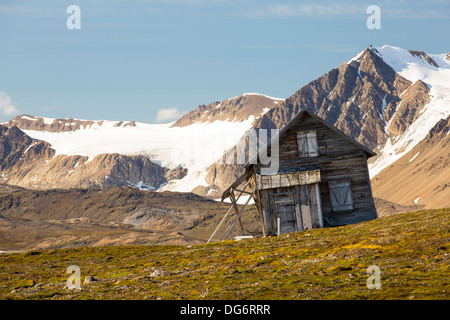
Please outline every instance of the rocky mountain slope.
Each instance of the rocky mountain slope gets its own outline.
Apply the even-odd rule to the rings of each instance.
[[[242,173],[242,165],[218,164],[218,160],[239,143],[244,143],[245,132],[250,129],[262,129],[281,128],[296,114],[303,109],[311,110],[352,137],[375,151],[377,156],[370,159],[369,167],[372,178],[404,156],[419,144],[439,121],[448,117],[450,113],[450,54],[429,54],[385,45],[381,47],[368,47],[353,58],[306,85],[286,99],[273,98],[258,94],[247,94],[197,107],[174,123],[158,125],[151,125],[135,122],[93,121],[70,119],[54,119],[20,116],[4,124],[9,127],[17,126],[34,139],[49,143],[54,152],[50,162],[58,158],[58,164],[51,169],[62,167],[61,174],[53,176],[43,167],[20,174],[27,179],[13,179],[5,172],[4,180],[10,183],[27,181],[26,187],[69,187],[67,180],[79,181],[76,186],[123,184],[128,183],[140,186],[161,186],[159,190],[191,192],[215,198]],[[127,159],[125,165],[111,164],[114,168],[120,168],[127,173],[113,175],[102,169],[106,163],[114,163],[121,155]],[[392,198],[387,200],[411,206],[411,199]],[[91,164],[91,169],[79,170],[75,163]],[[427,188],[435,189],[441,185],[430,183]],[[45,183],[41,186],[31,183],[33,179]],[[375,183],[374,192],[378,192],[379,184]],[[9,160],[19,161],[19,156]],[[437,162],[435,167],[443,169]],[[96,160],[101,153],[103,158]]]
[[[448,116],[449,110],[448,105],[450,94],[450,58],[445,55],[431,55],[389,46],[384,46],[380,48],[369,47],[347,62],[301,88],[284,102],[265,114],[259,121],[258,126],[264,128],[272,127],[281,129],[295,114],[304,109],[311,110],[359,142],[380,153],[388,139],[397,140],[408,132],[412,125],[420,118],[429,118],[422,129],[424,137],[437,121]],[[417,144],[421,140],[412,142]]]
[[[370,148],[374,149],[386,141],[387,135],[384,129],[386,122],[392,115],[397,105],[401,101],[400,96],[404,91],[411,87],[413,83],[399,75],[381,59],[375,48],[369,47],[347,63],[343,63],[337,68],[332,70],[298,90],[283,103],[267,113],[260,120],[258,126],[265,128],[269,127],[282,128],[296,113],[307,108],[317,114],[344,132]]]
[[[189,192],[194,190],[202,195],[212,191],[205,179],[206,168],[216,161],[228,149],[237,143],[244,132],[252,127],[253,122],[283,100],[258,94],[244,94],[237,97],[199,107],[172,124],[152,125],[142,123],[117,121],[95,121],[71,119],[53,119],[24,115],[18,116],[2,125],[10,128],[17,127],[30,136],[28,146],[35,149],[30,137],[38,141],[46,142],[49,154],[45,156],[38,155],[39,161],[28,155],[4,158],[3,162],[15,167],[14,171],[3,172],[3,182],[33,188],[60,188],[121,185],[132,185],[143,188]],[[16,152],[28,153],[30,150],[23,148]],[[14,163],[20,159],[20,164]]]
[[[183,127],[200,122],[212,122],[217,120],[222,121],[242,121],[252,117],[259,118],[267,112],[275,107],[279,103],[284,101],[285,99],[269,97],[261,94],[253,93],[246,93],[239,96],[222,101],[218,101],[207,105],[202,105],[191,111],[186,114],[174,123],[173,126]]]
[[[60,119],[55,119],[43,117],[37,117],[29,115],[22,115],[14,118],[5,123],[2,124],[9,127],[16,126],[23,130],[43,131],[50,132],[72,132],[77,130],[86,129],[97,127],[101,127],[105,121],[101,121],[83,120],[70,118]],[[136,125],[135,121],[126,122],[120,121],[113,124],[114,127],[135,127]]]
[[[255,128],[281,128],[300,111],[306,109],[311,110],[356,140],[374,150],[378,155],[369,161],[370,176],[373,177],[404,155],[420,142],[440,119],[445,119],[450,113],[450,59],[448,54],[430,55],[420,51],[405,50],[397,47],[385,46],[377,48],[370,46],[350,60],[303,87],[263,115],[255,124]],[[228,183],[231,177],[238,177],[243,167],[215,164],[210,167],[208,172],[209,182],[219,189]],[[375,184],[374,190],[377,195],[377,190],[382,184]],[[434,189],[438,187],[437,183],[427,187]],[[401,205],[410,205],[410,201],[402,202]]]

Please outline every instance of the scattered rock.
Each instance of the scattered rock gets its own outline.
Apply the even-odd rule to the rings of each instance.
[[[122,285],[124,286],[115,286],[114,289],[117,290],[127,290],[132,289],[132,287],[127,285]]]
[[[99,282],[99,280],[95,278],[91,275],[87,276],[86,276],[84,280],[84,284],[90,284],[95,282]]]
[[[166,275],[166,274],[163,270],[157,269],[155,268],[153,272],[150,275],[150,277],[161,277]]]

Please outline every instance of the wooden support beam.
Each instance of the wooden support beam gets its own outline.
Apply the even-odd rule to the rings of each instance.
[[[253,193],[249,191],[242,190],[235,188],[237,189],[233,189],[236,191],[240,191],[239,192],[251,195],[253,195]]]
[[[239,213],[239,209],[237,205],[237,200],[236,200],[234,192],[236,190],[233,188],[231,188],[230,193],[230,198],[237,214]],[[240,217],[239,218],[239,223],[241,230],[242,233],[244,233],[244,229]],[[242,192],[238,195],[238,200],[242,194]]]
[[[261,198],[261,194],[259,190],[255,187],[254,192],[253,190],[254,195],[254,199],[256,199],[255,204],[257,205],[257,209],[261,220],[264,237],[265,236],[267,235],[265,223],[264,218],[262,202]]]
[[[240,218],[251,198],[252,197],[249,197],[246,202],[241,209],[238,214],[236,218],[233,222],[231,226],[229,227],[227,231],[222,238],[221,241],[226,238],[228,237],[229,233],[231,233],[232,230],[237,222]]]
[[[230,208],[224,216],[217,227],[216,228],[208,240],[207,243],[210,243],[213,238],[226,218],[229,213],[230,213],[233,208],[233,206],[230,206]]]

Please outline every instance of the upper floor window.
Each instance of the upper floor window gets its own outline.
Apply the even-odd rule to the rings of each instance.
[[[299,155],[301,157],[315,157],[319,155],[318,148],[318,144],[316,131],[300,131],[298,132],[297,133],[297,139],[298,143]]]

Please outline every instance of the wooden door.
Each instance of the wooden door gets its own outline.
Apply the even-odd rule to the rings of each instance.
[[[297,190],[300,206],[302,225],[303,230],[307,229],[318,228],[323,227],[323,220],[321,210],[320,196],[320,192],[318,184],[309,184],[307,185],[302,185],[298,186]]]
[[[295,200],[296,198],[296,194],[293,190],[292,192],[285,192],[277,193],[273,194],[274,199],[275,210],[277,218],[277,234],[279,235],[285,233],[297,231],[298,229],[297,217],[298,213],[297,204]]]

